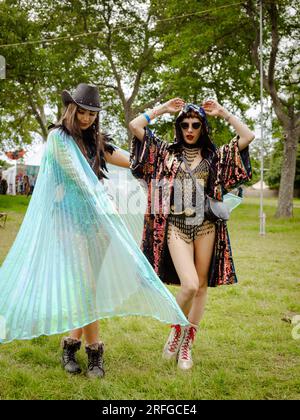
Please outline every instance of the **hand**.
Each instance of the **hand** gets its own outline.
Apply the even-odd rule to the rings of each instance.
[[[163,104],[164,112],[169,113],[174,113],[178,112],[184,107],[185,103],[181,98],[174,98],[168,101]]]
[[[224,117],[227,111],[226,112],[225,108],[220,105],[217,101],[210,99],[208,100],[207,100],[202,103],[202,106],[205,111],[207,115],[211,116],[220,117]]]

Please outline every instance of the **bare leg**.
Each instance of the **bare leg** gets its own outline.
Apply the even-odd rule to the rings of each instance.
[[[188,318],[191,323],[195,325],[198,325],[203,316],[206,302],[207,298],[207,293],[208,275],[215,242],[215,228],[208,233],[204,235],[199,235],[194,242],[195,257],[195,264],[198,277],[199,281],[199,288],[193,300],[192,306],[188,315]]]
[[[69,337],[73,339],[80,340],[82,336],[83,331],[82,328],[80,328],[78,329],[72,330],[69,335]]]
[[[98,321],[96,321],[84,327],[83,328],[83,332],[85,339],[87,347],[88,346],[99,342],[99,326]]]
[[[83,334],[84,336],[86,341],[86,345],[90,345],[99,342],[99,330],[98,321],[95,321],[95,322],[88,325],[82,328],[76,329],[71,331],[69,335],[69,337],[73,339],[80,340]]]
[[[194,247],[193,242],[187,243],[177,235],[175,233],[172,226],[169,226],[168,244],[170,252],[170,254],[181,283],[181,287],[179,292],[176,297],[177,302],[186,316],[188,316],[195,295],[199,288],[198,274],[197,273],[194,262]]]

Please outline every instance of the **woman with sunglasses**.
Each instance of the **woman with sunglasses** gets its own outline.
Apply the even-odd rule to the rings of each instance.
[[[145,216],[142,249],[163,282],[182,285],[175,299],[190,322],[189,326],[172,325],[170,334],[163,351],[163,358],[168,359],[177,359],[178,367],[183,370],[190,369],[193,365],[191,349],[199,323],[203,316],[207,295],[207,287],[237,283],[226,222],[224,220],[212,221],[204,215],[204,200],[206,195],[221,202],[225,193],[251,179],[251,168],[248,150],[249,143],[255,138],[249,128],[214,100],[206,100],[201,107],[191,104],[185,104],[181,98],[175,98],[135,118],[129,125],[134,136],[131,151],[131,167],[134,177],[146,181],[148,188],[148,206]],[[175,122],[175,140],[172,144],[161,140],[152,133],[147,126],[151,120],[166,113],[174,113],[181,111]],[[237,136],[227,144],[217,148],[211,140],[206,115],[223,118],[235,129]]]

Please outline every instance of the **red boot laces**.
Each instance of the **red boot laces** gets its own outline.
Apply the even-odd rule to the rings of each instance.
[[[188,332],[187,332],[180,350],[181,355],[181,359],[188,360],[190,357],[189,353],[191,345],[193,342],[195,337],[196,329],[196,328],[192,327],[189,327]]]
[[[175,332],[174,336],[172,340],[169,344],[169,350],[170,352],[174,352],[176,349],[179,343],[179,341],[181,337],[181,326],[179,325],[173,325],[170,327],[175,328]]]

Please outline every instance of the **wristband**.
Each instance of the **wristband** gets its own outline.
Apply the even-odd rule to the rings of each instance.
[[[145,112],[143,115],[147,121],[149,124],[151,120],[151,119],[147,113]]]

